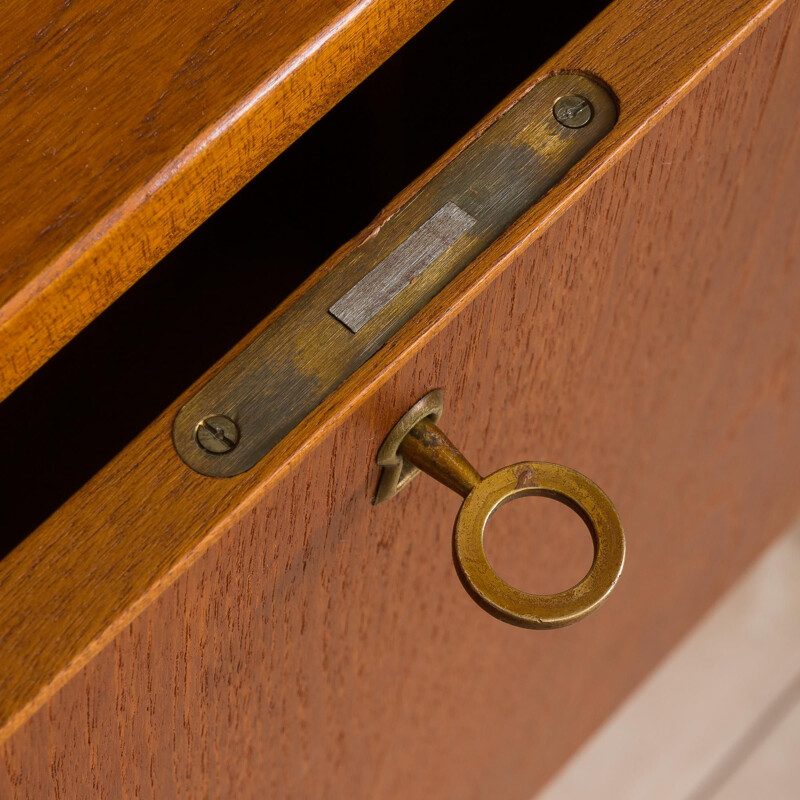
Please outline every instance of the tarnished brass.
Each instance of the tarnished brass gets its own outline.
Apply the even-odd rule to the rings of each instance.
[[[480,475],[464,457],[432,420],[426,418],[417,423],[409,432],[401,444],[399,452],[403,458],[463,497],[467,497],[482,479]]]
[[[257,337],[250,346],[216,375],[178,412],[173,428],[174,444],[186,464],[209,476],[231,476],[249,469],[386,343],[389,338],[531,206],[615,125],[617,108],[610,94],[599,84],[584,75],[561,73],[542,80],[481,134],[358,247],[345,257]],[[214,415],[230,419],[240,433],[236,446],[220,454],[200,447],[196,434],[199,422]],[[581,97],[592,109],[591,119],[579,129],[563,125],[554,116],[554,103],[563,97]]]
[[[466,498],[456,519],[453,543],[453,556],[457,572],[465,588],[481,607],[503,621],[526,628],[545,629],[561,627],[577,622],[600,606],[615,586],[623,568],[625,553],[625,537],[619,518],[611,501],[599,487],[581,473],[564,466],[543,462],[523,462],[499,469],[481,481]],[[578,584],[567,590],[551,595],[535,595],[514,588],[501,579],[488,563],[483,542],[485,526],[492,513],[502,505],[517,498],[531,495],[548,497],[563,503],[576,512],[586,523],[594,542],[594,559],[589,572]]]
[[[389,499],[406,486],[419,474],[419,469],[408,461],[404,460],[398,449],[408,433],[421,420],[428,419],[435,423],[439,421],[443,408],[443,394],[441,389],[434,389],[424,396],[411,407],[393,427],[385,439],[377,455],[377,464],[382,467],[381,478],[374,500],[377,504]]]
[[[524,462],[504,467],[483,479],[430,418],[406,413],[392,431],[393,447],[404,462],[424,471],[465,498],[455,522],[453,542],[453,558],[457,573],[467,591],[480,606],[502,621],[522,627],[537,629],[557,628],[577,622],[596,609],[608,596],[621,574],[625,556],[625,536],[616,510],[607,495],[587,477],[565,466],[544,462]],[[533,495],[554,499],[574,510],[586,523],[594,544],[594,559],[588,574],[572,588],[552,595],[536,595],[514,588],[501,579],[489,564],[484,547],[484,531],[488,519],[500,506],[517,498]],[[407,432],[398,445],[397,436],[404,428]]]

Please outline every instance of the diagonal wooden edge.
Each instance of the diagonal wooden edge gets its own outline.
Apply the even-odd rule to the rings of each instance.
[[[185,122],[185,144],[177,153],[144,154],[150,171],[146,180],[127,187],[125,172],[119,175],[118,201],[99,218],[81,220],[84,229],[68,241],[53,240],[53,246],[40,253],[42,239],[54,237],[27,231],[31,249],[36,248],[38,263],[24,263],[11,270],[21,272],[25,280],[8,294],[0,279],[0,402],[164,256],[447,5],[452,0],[428,0],[406,5],[389,0],[358,0],[330,20],[254,88],[243,85],[241,95],[220,119],[209,119],[198,133]],[[125,157],[142,142],[127,141]],[[69,159],[59,170],[68,174],[72,167]]]

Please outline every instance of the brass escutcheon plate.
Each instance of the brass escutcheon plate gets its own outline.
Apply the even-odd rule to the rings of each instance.
[[[172,435],[177,452],[190,467],[207,476],[231,477],[251,468],[389,340],[398,330],[545,193],[616,124],[617,112],[613,97],[599,83],[582,74],[559,73],[540,81],[450,162],[364,242],[348,254],[191,398],[176,415]],[[239,434],[236,444],[225,452],[212,452],[198,444],[198,426],[209,417],[225,418]],[[579,104],[580,128],[558,122],[553,108],[561,98],[586,100],[590,108]]]
[[[421,471],[412,464],[406,461],[398,451],[401,444],[411,429],[422,419],[429,418],[434,422],[438,422],[443,412],[443,390],[435,389],[426,394],[410,408],[392,428],[380,448],[375,462],[382,468],[380,481],[373,502],[377,505],[390,499],[407,486]]]

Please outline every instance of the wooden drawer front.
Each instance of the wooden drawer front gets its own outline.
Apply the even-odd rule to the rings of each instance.
[[[170,446],[174,407],[0,565],[0,582],[20,589],[0,605],[8,626],[3,644],[3,798],[344,797],[529,798],[797,512],[795,476],[800,468],[800,276],[796,178],[800,173],[800,141],[791,135],[800,105],[800,3],[792,0],[776,10],[753,3],[735,31],[718,17],[705,63],[679,63],[656,75],[672,87],[667,98],[637,94],[619,61],[597,70],[621,98],[617,137],[588,157],[565,182],[473,264],[337,394],[251,472],[224,481],[191,473]],[[451,564],[451,533],[458,497],[422,478],[392,501],[374,507],[375,453],[386,432],[411,403],[435,386],[444,388],[446,428],[483,471],[530,458],[565,463],[597,479],[617,504],[630,539],[626,572],[607,605],[583,623],[540,634],[505,626],[481,611],[462,590]],[[617,52],[591,32],[543,68],[582,68],[580,53]],[[541,536],[538,557],[543,565],[560,562],[559,540]],[[523,503],[509,506],[504,522],[520,530],[531,525]],[[657,55],[664,20],[643,23]],[[733,43],[746,38],[710,68],[725,36]],[[670,32],[678,52],[686,43],[673,15]],[[510,560],[526,551],[522,536],[506,553]],[[679,7],[703,20],[698,3]]]

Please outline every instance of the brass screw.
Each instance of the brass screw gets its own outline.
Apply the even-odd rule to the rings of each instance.
[[[195,437],[198,444],[203,450],[213,454],[221,454],[229,452],[235,447],[239,439],[239,430],[235,422],[228,417],[220,415],[215,415],[203,419],[198,425],[195,432]]]
[[[553,112],[555,119],[562,125],[569,128],[581,128],[588,124],[591,120],[593,116],[593,109],[591,103],[585,98],[579,95],[570,95],[559,98],[554,105]]]

